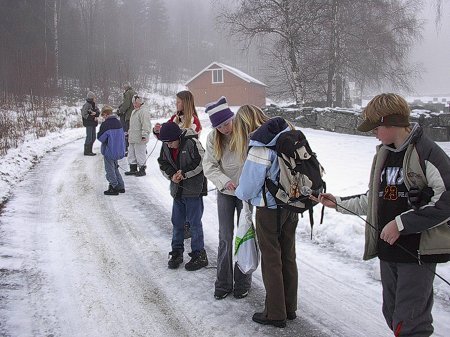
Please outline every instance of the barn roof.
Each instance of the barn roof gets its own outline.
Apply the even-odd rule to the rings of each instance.
[[[249,83],[255,83],[263,86],[267,86],[264,83],[256,79],[240,70],[222,63],[216,62],[212,62],[211,64],[206,67],[190,79],[185,83],[186,86],[196,78],[214,65],[218,66],[218,67],[226,70],[245,81]]]

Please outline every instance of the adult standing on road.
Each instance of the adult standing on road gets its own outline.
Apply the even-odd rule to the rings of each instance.
[[[100,114],[100,111],[95,102],[95,95],[92,91],[88,91],[86,98],[86,101],[81,110],[82,116],[83,125],[86,129],[86,137],[84,147],[84,156],[94,156],[96,155],[92,150],[96,137],[96,127],[98,124],[98,118]]]
[[[133,97],[136,93],[131,86],[129,82],[125,82],[123,85],[124,92],[123,95],[123,100],[118,109],[118,115],[122,124],[125,133],[126,151],[127,153],[129,144],[128,139],[128,133],[131,114],[134,108],[132,101]]]
[[[134,110],[132,111],[129,126],[129,143],[128,160],[130,167],[130,171],[124,173],[125,175],[146,176],[146,154],[147,144],[149,140],[151,129],[151,122],[149,113],[145,110],[141,108],[144,103],[142,98],[135,94],[132,99]]]

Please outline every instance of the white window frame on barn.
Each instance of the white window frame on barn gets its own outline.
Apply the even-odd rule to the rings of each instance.
[[[223,78],[223,69],[213,69],[212,72],[212,83],[224,83]]]

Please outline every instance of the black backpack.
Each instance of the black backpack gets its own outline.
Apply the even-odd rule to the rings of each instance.
[[[326,184],[323,180],[324,169],[317,159],[316,155],[312,150],[304,134],[299,130],[292,130],[280,134],[274,147],[269,147],[276,151],[280,168],[280,172],[277,183],[266,177],[265,187],[275,199],[278,207],[284,208],[294,212],[303,214],[303,212],[308,211],[310,216],[311,232],[312,239],[313,217],[313,208],[317,203],[313,201],[309,198],[311,194],[317,195],[322,192],[326,191]],[[321,223],[323,216],[323,207],[322,209]]]

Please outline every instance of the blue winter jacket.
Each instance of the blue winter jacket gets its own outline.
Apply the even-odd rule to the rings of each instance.
[[[125,157],[125,137],[121,122],[116,115],[109,115],[106,119],[101,125],[99,131],[97,135],[97,139],[102,143],[101,148],[101,153],[108,159],[113,160],[117,160],[121,159]]]
[[[249,143],[250,148],[240,177],[238,186],[235,192],[236,197],[244,201],[248,201],[253,205],[259,207],[276,208],[276,202],[272,195],[267,190],[266,194],[267,204],[265,202],[263,196],[263,189],[266,177],[269,177],[272,181],[277,182],[280,170],[276,152],[268,147],[274,147],[280,134],[288,131],[291,129],[282,117],[274,117],[257,129],[252,136]]]

